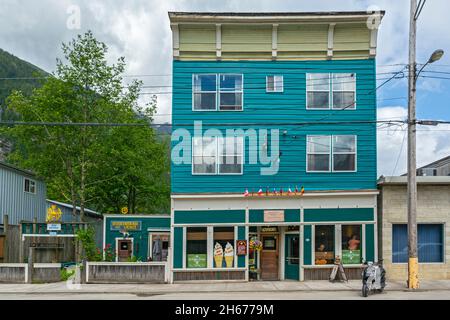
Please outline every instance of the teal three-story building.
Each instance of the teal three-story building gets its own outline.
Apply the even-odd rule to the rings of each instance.
[[[173,35],[172,166],[171,222],[172,272],[174,281],[197,280],[300,280],[327,279],[337,258],[342,261],[349,277],[358,277],[362,261],[377,261],[376,206],[376,54],[378,25],[384,13],[349,12],[277,13],[201,13],[171,12],[169,16]]]

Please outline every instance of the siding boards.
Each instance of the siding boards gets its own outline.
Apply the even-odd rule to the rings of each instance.
[[[216,32],[215,25],[179,25],[180,38],[180,51],[194,52],[197,51],[210,51],[215,52],[216,37],[215,32]]]
[[[0,166],[0,223],[3,223],[3,215],[8,214],[9,218],[9,224],[18,225],[23,220],[31,221],[36,217],[40,221],[45,221],[46,213],[46,188],[45,183],[33,177],[21,174],[17,171],[6,168]],[[26,177],[36,181],[36,194],[33,194],[24,192],[24,178]]]
[[[280,25],[278,28],[278,51],[295,52],[299,52],[303,51],[308,52],[321,52],[325,57],[328,44],[328,25]]]
[[[271,51],[272,47],[272,26],[255,26],[245,25],[245,27],[237,25],[222,25],[222,50],[225,52],[252,52]]]
[[[204,130],[213,127],[222,130],[240,128],[246,130],[248,126],[238,125],[244,123],[255,123],[250,128],[257,129],[280,129],[280,148],[282,154],[278,174],[271,176],[260,175],[261,164],[248,164],[249,155],[248,138],[246,138],[244,175],[232,176],[213,175],[207,176],[191,174],[191,164],[172,165],[172,193],[243,192],[246,188],[255,192],[260,188],[286,188],[304,185],[307,190],[343,190],[376,189],[376,124],[348,124],[342,125],[326,124],[302,126],[287,125],[294,122],[318,121],[326,117],[328,121],[367,121],[376,119],[376,96],[373,92],[376,84],[375,67],[375,60],[352,60],[350,61],[266,61],[262,62],[252,61],[233,62],[229,61],[216,62],[206,61],[174,61],[173,70],[173,129],[184,128],[193,133],[193,121],[202,120]],[[306,136],[316,134],[356,134],[358,144],[357,173],[306,173]],[[208,111],[192,112],[192,73],[242,73],[244,77],[244,88],[243,111],[230,112]],[[357,80],[357,97],[356,110],[306,110],[306,72],[355,72]],[[284,74],[284,93],[266,93],[265,82],[268,74]],[[190,143],[185,151],[190,155]],[[283,130],[288,131],[286,136],[281,135]],[[224,126],[223,123],[236,125]],[[274,122],[278,125],[268,125]]]

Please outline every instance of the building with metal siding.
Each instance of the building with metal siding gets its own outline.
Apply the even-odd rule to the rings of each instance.
[[[98,247],[102,247],[103,237],[103,230],[102,226],[103,222],[103,215],[100,213],[90,209],[85,208],[84,212],[85,214],[84,218],[84,222],[90,223],[95,231],[95,242]],[[47,208],[54,204],[62,211],[62,223],[77,222],[81,222],[80,215],[80,207],[76,206],[75,216],[72,209],[73,205],[57,201],[47,199]]]
[[[368,22],[383,17],[384,11],[375,17],[366,12],[232,13],[170,12],[169,16],[173,35],[173,50],[172,147],[174,152],[182,143],[181,134],[195,135],[195,121],[202,121],[202,128],[197,129],[202,139],[207,129],[214,129],[225,137],[227,129],[279,130],[279,170],[273,175],[261,175],[262,163],[250,163],[251,141],[242,135],[242,154],[234,152],[232,156],[243,159],[240,168],[233,174],[220,174],[220,138],[209,145],[217,150],[208,155],[192,141],[184,145],[180,158],[187,154],[191,162],[172,161],[171,179],[172,187],[171,225],[174,280],[247,280],[251,278],[271,280],[282,279],[327,279],[337,256],[341,258],[351,277],[358,277],[362,260],[377,260],[376,210],[377,206],[376,169],[376,72],[377,26],[371,27]],[[353,168],[335,171],[331,143],[352,135]],[[308,169],[308,159],[320,159],[309,146],[320,144],[316,136],[325,137],[329,170]],[[352,80],[353,89],[338,89],[352,93],[353,108],[334,108],[334,101],[342,97],[331,88],[347,87],[337,80],[342,73]],[[321,81],[317,74],[328,76],[325,84],[316,90],[311,79]],[[262,251],[252,250],[248,244],[254,239],[262,241]],[[275,92],[275,76],[281,76],[282,89]],[[221,248],[229,244],[233,247],[227,260]],[[314,107],[314,99],[326,101],[327,106]],[[237,253],[237,244],[246,244],[245,252]],[[291,192],[297,187],[304,186],[304,192]],[[262,148],[269,148],[269,136]],[[314,122],[314,125],[301,125],[302,122]],[[194,167],[193,158],[199,159]],[[230,103],[230,90],[234,95]]]
[[[0,162],[0,224],[3,223],[3,215],[9,215],[9,224],[18,225],[22,220],[31,221],[35,218],[39,221],[45,221],[46,215],[46,184],[33,173],[2,162]],[[25,180],[32,180],[35,184],[34,192],[25,192]]]

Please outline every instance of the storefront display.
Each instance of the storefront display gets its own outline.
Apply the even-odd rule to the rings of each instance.
[[[334,226],[330,225],[317,225],[315,228],[315,265],[323,265],[334,264],[335,253],[335,249],[334,243],[335,239],[334,232]]]
[[[206,268],[207,266],[207,255],[205,254],[188,254],[187,257],[187,267],[190,268]]]
[[[361,247],[361,225],[342,225],[342,264],[360,264],[362,259],[360,247]]]
[[[207,229],[203,227],[187,227],[186,244],[186,248],[187,268],[203,268],[207,267]]]

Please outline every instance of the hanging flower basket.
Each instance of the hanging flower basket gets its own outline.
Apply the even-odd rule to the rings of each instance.
[[[256,251],[261,251],[263,246],[262,242],[260,240],[256,239],[251,239],[249,242],[249,248]]]

